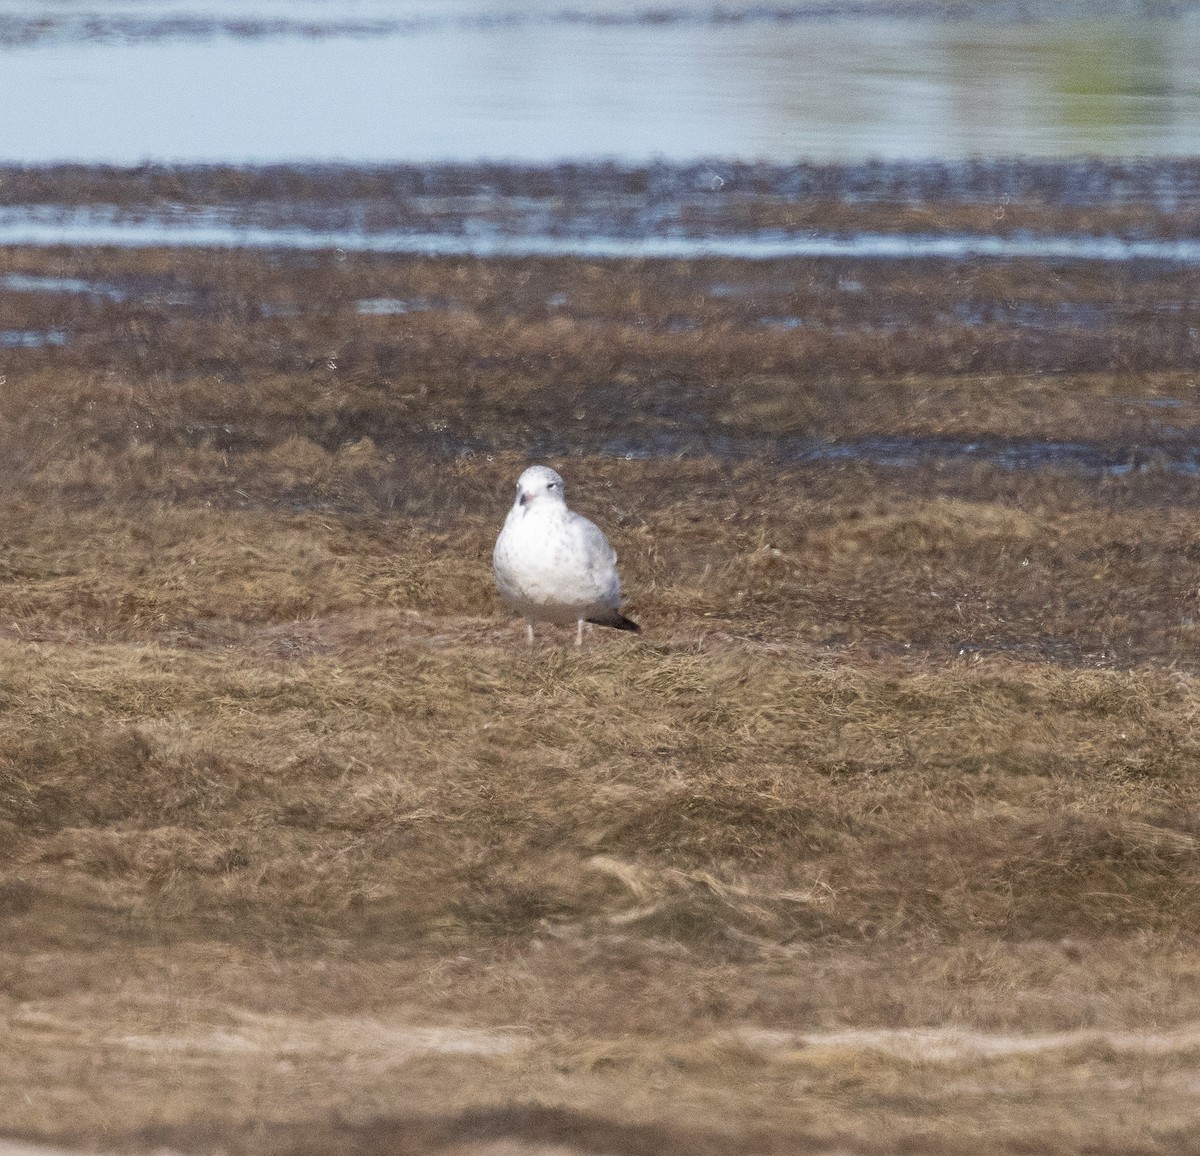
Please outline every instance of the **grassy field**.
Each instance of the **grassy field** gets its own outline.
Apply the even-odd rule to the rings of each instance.
[[[1171,472],[1156,455],[1195,438],[1194,274],[1136,267],[1106,286],[1093,268],[997,264],[955,280],[928,264],[483,262],[192,253],[8,250],[4,271],[120,286],[115,293],[8,291],[0,330],[68,333],[62,344],[4,348],[0,479],[0,1136],[101,1152],[623,1154],[844,1153],[1185,1153],[1200,1147],[1200,856],[1197,479]],[[569,501],[609,531],[642,637],[544,630],[533,652],[491,589],[490,552],[517,475],[535,453],[565,475]],[[932,460],[903,470],[862,460],[790,462],[773,439],[883,436],[1072,439],[1140,455],[1140,469],[1100,475]],[[681,459],[623,457],[621,445],[653,435],[691,448]],[[1117,308],[1099,335],[1061,301]],[[406,311],[362,312],[379,299],[421,303]],[[759,324],[786,314],[812,322],[792,329]]]

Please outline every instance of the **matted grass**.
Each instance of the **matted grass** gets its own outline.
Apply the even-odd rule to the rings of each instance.
[[[567,371],[532,349],[573,348],[550,318],[536,333],[496,311],[465,322],[389,318],[380,336],[405,378],[265,366],[264,320],[216,308],[141,343],[125,305],[108,302],[92,350],[18,350],[6,366],[0,609],[0,1133],[79,1148],[247,1153],[1183,1152],[1195,1149],[1200,1008],[1196,611],[1198,483],[1154,467],[1109,478],[971,467],[806,466],[709,456],[641,461],[587,452],[611,415],[652,411],[655,379],[583,374],[591,345]],[[511,448],[526,429],[584,406],[557,466],[573,505],[602,523],[615,544],[640,639],[597,631],[577,653],[568,633],[545,629],[532,653],[492,593],[489,552],[525,457]],[[857,378],[839,430],[995,426],[1134,442],[1191,420],[1190,367],[1039,378],[956,374],[952,356],[919,379]],[[694,380],[662,387],[667,422],[684,390],[708,429],[753,400],[793,434],[838,391],[817,372],[737,377],[719,359]],[[359,270],[354,293],[384,296],[405,276],[505,296],[516,267],[394,261]],[[277,301],[294,281],[267,258],[178,256],[153,275],[226,279]],[[618,266],[557,268],[624,303],[640,277],[693,275]],[[314,310],[279,338],[281,359],[347,320]],[[726,334],[695,350],[663,329],[636,357],[705,360]],[[149,276],[164,255],[108,254],[90,272]],[[497,430],[493,446],[465,446],[451,419]],[[562,380],[610,400],[589,410]],[[750,280],[762,268],[727,266],[721,277]],[[1128,399],[1179,400],[1167,411]]]

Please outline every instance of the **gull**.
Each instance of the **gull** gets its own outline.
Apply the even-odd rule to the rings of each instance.
[[[506,603],[525,617],[529,646],[534,642],[534,621],[577,625],[576,646],[582,646],[585,622],[638,633],[641,627],[620,613],[620,582],[616,567],[617,557],[602,531],[590,520],[570,510],[565,503],[563,479],[555,470],[537,464],[526,469],[517,481],[517,495],[493,550],[494,575],[500,594]]]

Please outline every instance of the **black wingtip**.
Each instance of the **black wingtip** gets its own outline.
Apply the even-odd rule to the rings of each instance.
[[[628,618],[618,613],[614,612],[612,616],[604,619],[587,619],[590,623],[628,632],[641,633],[640,625]]]

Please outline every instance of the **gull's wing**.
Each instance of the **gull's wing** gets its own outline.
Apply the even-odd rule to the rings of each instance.
[[[616,566],[617,556],[604,534],[597,525],[581,515],[572,512],[570,524],[580,546],[584,560],[585,569],[599,596],[617,605],[620,600],[620,584]]]

